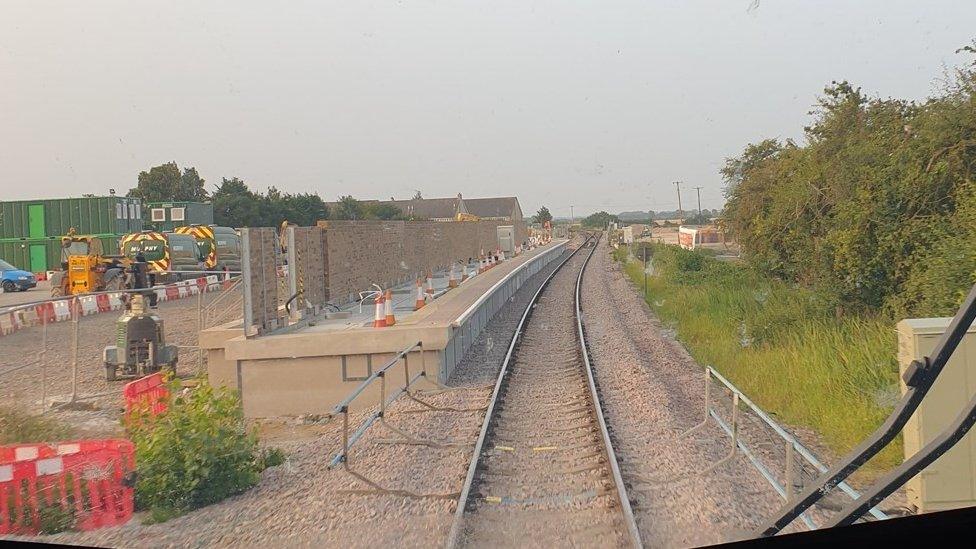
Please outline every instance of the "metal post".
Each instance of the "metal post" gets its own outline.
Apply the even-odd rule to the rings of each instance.
[[[647,247],[643,245],[643,296],[646,301],[647,298]]]
[[[344,466],[348,471],[349,467],[349,441],[348,430],[349,426],[348,417],[348,407],[344,407],[343,412],[343,460]]]
[[[709,418],[710,410],[710,398],[711,376],[711,368],[706,368],[705,377],[706,377],[705,384],[705,388],[704,399],[705,407],[703,423],[704,421],[706,424]]]
[[[404,354],[403,358],[404,364],[405,388],[405,389],[409,388],[410,380],[408,359],[409,355],[409,351]]]
[[[732,440],[732,452],[736,452],[738,441],[738,425],[737,421],[738,417],[739,397],[739,393],[735,392],[733,395],[733,400],[731,420]]]
[[[794,456],[794,447],[792,442],[788,440],[786,447],[785,478],[784,486],[786,495],[785,497],[786,501],[790,501],[793,497],[795,493],[794,488],[795,463]]]
[[[197,331],[198,369],[198,375],[203,375],[203,349],[200,343],[201,333],[203,329],[203,296],[204,292],[198,285],[197,314]]]
[[[381,371],[377,374],[380,379],[381,386],[380,389],[380,412],[379,414],[381,418],[386,416],[385,415],[386,385],[385,371]]]
[[[42,397],[41,402],[42,406],[42,410],[46,408],[46,385],[47,381],[46,376],[46,360],[47,344],[48,328],[47,315],[41,315],[42,321],[42,344],[40,356],[41,358],[41,365]]]
[[[72,372],[71,393],[70,402],[75,403],[77,396],[78,353],[79,333],[79,323],[80,303],[78,298],[74,297],[71,301],[73,330],[72,337]]]
[[[419,343],[421,358],[421,370],[424,374],[425,378],[426,376],[426,359],[422,341],[421,343],[420,341]]]

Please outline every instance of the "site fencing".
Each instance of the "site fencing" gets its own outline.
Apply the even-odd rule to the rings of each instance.
[[[123,312],[129,295],[153,291],[160,301],[158,308],[150,311],[162,319],[166,342],[179,348],[178,375],[184,376],[205,373],[205,354],[199,346],[199,332],[204,329],[242,317],[242,300],[240,278],[222,280],[219,275],[212,275],[142,290],[126,290],[59,297],[7,307],[0,310],[0,317],[7,319],[7,333],[0,338],[0,405],[32,414],[70,409],[117,410],[122,404],[123,381],[106,381],[103,349],[117,344],[120,336],[117,319]]]

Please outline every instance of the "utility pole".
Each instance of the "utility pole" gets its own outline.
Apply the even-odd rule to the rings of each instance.
[[[570,205],[571,213],[571,225],[575,224],[574,207],[573,205]]]
[[[679,222],[683,221],[683,212],[681,202],[680,181],[676,181],[672,183],[676,186],[678,201],[678,210]]]
[[[700,218],[702,214],[701,206],[700,193],[700,190],[704,187],[697,186],[699,187],[694,187],[697,193],[698,205],[698,214]]]

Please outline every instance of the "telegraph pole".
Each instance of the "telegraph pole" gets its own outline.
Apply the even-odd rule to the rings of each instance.
[[[700,191],[703,187],[697,186],[699,187],[694,187],[697,193],[698,205],[698,214],[700,218],[702,214],[700,196]]]
[[[574,206],[572,205],[570,205],[571,213],[571,224],[572,226],[575,222],[574,211]]]
[[[678,211],[679,221],[683,221],[683,212],[681,202],[680,181],[676,181],[672,183],[676,186],[678,202]]]

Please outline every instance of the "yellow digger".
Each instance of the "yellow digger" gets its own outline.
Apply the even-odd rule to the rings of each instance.
[[[97,237],[89,235],[77,235],[73,227],[61,239],[61,271],[57,271],[51,278],[51,296],[56,297],[100,291],[110,291],[123,289],[125,284],[125,269],[132,263],[129,259],[119,255],[106,255],[103,250],[102,243]]]

